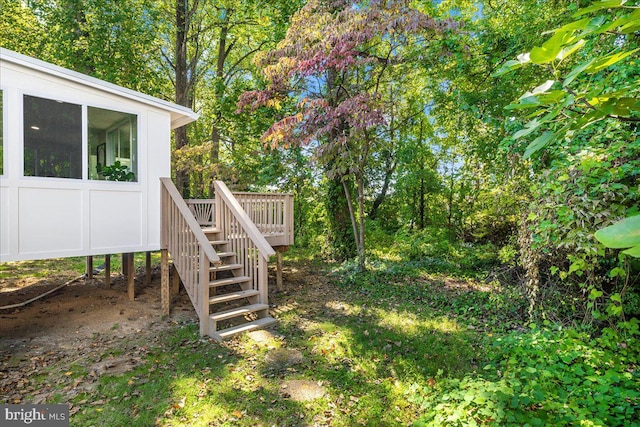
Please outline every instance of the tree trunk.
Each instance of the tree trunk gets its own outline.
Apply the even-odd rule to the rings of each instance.
[[[218,49],[216,67],[216,78],[214,90],[214,94],[216,106],[220,109],[220,103],[224,94],[223,83],[224,85],[224,67],[228,53],[226,45],[228,33],[227,20],[221,26],[218,44]],[[220,141],[221,140],[220,125],[222,117],[220,111],[215,111],[211,131],[211,143],[210,160],[212,165],[216,165],[219,163]],[[209,191],[210,197],[214,197],[215,192],[213,182],[217,177],[212,175]],[[228,21],[228,13],[227,18]]]
[[[355,228],[351,222],[351,216],[349,213],[349,204],[351,201],[347,199],[345,188],[346,184],[348,188],[349,182],[343,182],[344,175],[340,174],[335,174],[332,178],[328,178],[328,183],[326,205],[326,209],[329,221],[328,240],[330,255],[338,261],[343,261],[353,258],[356,254]],[[337,71],[330,68],[327,72],[327,92],[332,95],[328,97],[328,103],[333,106],[337,106],[342,98],[337,86],[338,75]],[[330,177],[330,173],[333,169],[333,162],[329,161],[325,168],[325,175]],[[330,136],[330,140],[335,140],[342,129],[334,129]]]
[[[176,180],[176,186],[181,195],[186,199],[190,198],[190,186],[189,173],[185,171],[181,170],[176,170],[175,176]],[[178,150],[184,146],[188,145],[188,138],[186,125],[174,130],[175,144],[175,149]]]
[[[348,208],[349,216],[352,227],[356,245],[356,250],[359,255],[360,243],[360,237],[354,209],[353,207],[352,198],[348,183],[346,180],[342,180],[343,187]]]
[[[190,103],[187,57],[187,41],[189,24],[188,7],[188,0],[176,0],[176,31],[175,54],[175,78],[176,104],[192,108],[191,101]],[[190,198],[189,173],[178,169],[176,172],[176,186],[178,190],[184,198]],[[183,147],[187,146],[189,142],[186,125],[174,130],[175,142],[175,150],[179,150]]]
[[[385,199],[390,185],[391,179],[395,170],[397,163],[393,159],[391,154],[386,160],[385,176],[383,184],[381,191],[373,202],[372,207],[369,213],[369,218],[373,220],[376,219],[378,209]]]
[[[425,225],[425,189],[424,178],[422,175],[420,179],[419,200],[419,213],[418,211],[419,219],[418,226],[419,230],[423,230]],[[421,163],[421,173],[423,175],[424,167]]]
[[[423,135],[423,121],[421,118],[420,122],[419,135],[419,143],[421,147],[420,154],[421,152],[420,165],[420,178],[419,201],[419,230],[423,230],[425,225],[425,185],[424,178],[425,164],[423,142],[424,144]]]
[[[453,228],[453,213],[454,191],[454,174],[453,169],[454,167],[453,160],[451,166],[450,181],[450,185],[448,197],[448,216],[447,220],[448,228],[451,229]]]
[[[337,176],[328,180],[327,189],[327,195],[325,205],[328,217],[329,228],[327,238],[329,255],[339,261],[343,261],[352,258],[356,255],[356,250],[355,239],[349,213],[348,205],[341,176]]]
[[[359,225],[358,240],[357,244],[358,258],[358,272],[364,272],[366,268],[365,237],[365,228],[364,205],[364,183],[362,177],[357,177],[358,197]]]

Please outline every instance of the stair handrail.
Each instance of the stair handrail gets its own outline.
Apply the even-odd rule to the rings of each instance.
[[[238,221],[245,232],[255,245],[260,255],[266,260],[275,255],[275,251],[269,244],[265,238],[253,222],[223,181],[214,181],[214,186],[216,194],[228,207],[231,212]]]
[[[180,195],[171,178],[161,177],[160,180],[171,199],[181,213],[203,252],[209,261],[213,263],[219,263],[220,259],[190,210],[185,201]],[[167,244],[166,233],[168,233],[168,224],[165,224],[166,219],[163,215],[162,234],[162,242],[161,242],[163,249]]]

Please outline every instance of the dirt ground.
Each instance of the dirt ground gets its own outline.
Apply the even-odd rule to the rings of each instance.
[[[118,374],[132,369],[144,360],[148,346],[157,342],[163,331],[181,323],[197,322],[197,316],[184,289],[172,299],[170,316],[164,320],[161,315],[160,290],[160,272],[158,267],[153,270],[151,283],[145,284],[144,271],[138,271],[135,283],[135,301],[129,301],[126,289],[126,279],[121,275],[112,274],[110,289],[104,287],[104,276],[99,274],[93,279],[80,278],[49,295],[23,307],[0,311],[0,403],[41,403],[55,401],[68,402],[80,393],[91,392],[101,374]],[[57,287],[74,278],[67,275],[56,275],[43,279],[0,279],[0,307],[23,302]],[[286,293],[279,293],[275,288],[275,272],[270,270],[269,285],[271,311],[286,309],[290,295],[318,278],[290,266],[284,269]],[[90,373],[79,378],[75,370]],[[110,354],[115,347],[120,354]],[[71,406],[71,414],[79,409]],[[47,375],[44,385],[40,378]]]
[[[150,284],[144,284],[144,274],[139,271],[135,282],[136,296],[135,301],[128,301],[125,277],[113,274],[110,289],[104,287],[104,276],[98,275],[93,279],[81,278],[45,297],[20,308],[0,310],[0,403],[37,403],[51,399],[50,394],[61,388],[54,386],[65,380],[65,371],[52,378],[50,390],[33,390],[30,378],[50,371],[50,366],[59,366],[67,369],[76,362],[89,370],[95,380],[103,372],[115,373],[131,369],[144,355],[140,348],[120,357],[103,359],[100,355],[120,342],[147,337],[152,340],[164,330],[179,322],[195,321],[197,317],[188,297],[184,291],[173,297],[171,315],[167,320],[161,317],[159,269],[154,269]],[[74,278],[66,276],[55,276],[45,279],[5,279],[0,281],[0,306],[12,305],[31,299]],[[69,397],[82,391],[92,382],[90,376],[84,384],[84,389],[78,384],[70,384],[67,393]],[[36,402],[23,400],[23,396],[35,394]]]
[[[151,284],[144,284],[144,274],[137,274],[135,286],[136,292],[135,301],[128,301],[125,278],[120,275],[112,275],[111,288],[105,289],[103,276],[98,275],[93,279],[78,279],[54,293],[23,307],[0,311],[0,351],[4,352],[11,349],[19,350],[41,344],[63,348],[68,347],[77,348],[80,343],[87,340],[91,341],[96,335],[118,337],[140,333],[149,329],[156,329],[170,323],[161,320],[160,297],[160,275],[158,270],[153,270]],[[4,280],[0,283],[0,305],[5,306],[25,301],[67,282],[70,278],[62,276],[55,276],[49,279],[43,279],[36,281],[32,279]],[[182,293],[173,299],[171,319],[177,321],[195,318],[195,314],[186,294]]]

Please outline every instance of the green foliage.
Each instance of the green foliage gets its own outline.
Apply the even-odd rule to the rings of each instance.
[[[541,330],[534,328],[528,332],[512,333],[494,342],[495,356],[482,372],[459,379],[437,378],[433,387],[416,387],[414,399],[422,405],[425,415],[413,425],[418,426],[545,425],[563,426],[584,425],[635,426],[640,415],[640,393],[638,321],[625,324],[626,333],[618,333],[608,329],[598,339],[572,330]]]
[[[542,300],[537,297],[533,280],[538,280],[539,287],[556,286],[561,283],[569,287],[576,286],[588,292],[593,288],[602,292],[602,297],[591,301],[584,321],[590,321],[591,316],[602,319],[604,312],[597,307],[605,307],[608,295],[620,292],[630,279],[626,275],[617,273],[634,267],[617,258],[594,238],[594,233],[604,225],[633,212],[640,198],[636,181],[640,168],[640,145],[622,129],[620,124],[612,123],[599,130],[596,126],[589,140],[574,139],[574,144],[565,155],[553,160],[534,182],[533,191],[535,202],[530,203],[528,219],[522,224],[520,245],[523,256],[522,262],[528,273],[533,305],[543,304]]]
[[[604,245],[611,248],[629,248],[622,252],[623,253],[638,258],[640,257],[640,216],[634,216],[620,221],[612,225],[597,231],[595,237]]]
[[[637,66],[633,61],[627,65],[618,65],[622,61],[630,57],[640,50],[633,34],[640,29],[640,9],[625,7],[625,1],[606,2],[602,1],[577,11],[573,16],[578,19],[552,31],[553,35],[541,45],[533,48],[529,53],[521,54],[517,60],[507,61],[494,75],[498,76],[530,64],[537,65],[542,73],[548,73],[549,78],[543,83],[525,93],[514,103],[505,108],[515,110],[528,110],[533,109],[524,128],[513,135],[514,140],[542,131],[527,147],[524,153],[525,160],[549,145],[574,138],[590,126],[603,119],[613,119],[633,122],[640,121],[640,100],[637,86],[633,81],[633,75],[637,75]]]
[[[132,89],[155,95],[159,94],[164,83],[159,77],[159,70],[152,66],[157,45],[155,22],[157,9],[156,3],[149,0],[122,0],[117,2],[105,0],[61,0],[54,2],[42,0],[33,0],[28,2],[13,2],[27,4],[29,10],[24,16],[31,14],[36,16],[37,22],[45,28],[44,32],[29,35],[28,39],[44,48],[38,52],[19,50],[20,53],[31,54],[41,59]]]
[[[460,242],[451,231],[445,228],[431,227],[421,231],[409,232],[402,230],[395,234],[396,244],[400,254],[407,260],[423,262],[430,259],[435,261],[435,271],[459,274],[476,277],[484,276],[488,270],[497,263],[497,249],[492,243],[476,244]]]
[[[520,288],[512,286],[502,286],[498,281],[488,284],[469,277],[457,266],[443,259],[435,257],[412,261],[387,261],[377,260],[370,263],[366,272],[358,273],[356,265],[352,262],[342,264],[335,272],[341,283],[346,287],[362,294],[364,298],[380,301],[383,306],[394,305],[406,309],[417,306],[421,310],[425,310],[434,315],[454,318],[468,325],[470,330],[487,328],[494,332],[502,332],[518,329],[526,319],[526,299]]]
[[[623,301],[613,299],[634,295],[627,286],[634,288],[627,269],[634,267],[617,258],[594,238],[594,233],[600,228],[637,211],[638,195],[637,178],[640,173],[639,153],[636,128],[639,119],[638,86],[632,83],[640,70],[634,56],[638,49],[637,37],[633,36],[638,24],[638,9],[626,6],[624,1],[595,3],[574,13],[570,20],[552,31],[543,43],[503,65],[496,75],[501,75],[517,69],[521,72],[534,67],[538,80],[535,86],[506,108],[515,116],[526,113],[524,128],[514,129],[509,143],[513,150],[521,140],[534,138],[526,147],[517,148],[525,159],[532,158],[531,167],[536,174],[531,189],[534,200],[530,205],[527,220],[522,223],[519,242],[522,252],[522,263],[526,269],[530,303],[530,314],[534,317],[536,307],[542,303],[541,289],[559,284],[579,287],[587,296],[585,321],[610,319],[614,322],[625,314]]]
[[[2,12],[0,15],[0,46],[27,55],[38,56],[45,60],[49,53],[46,47],[47,40],[46,35],[46,28],[33,11],[21,1],[11,0],[0,0],[0,9]]]
[[[129,167],[120,163],[120,161],[116,161],[111,165],[103,166],[97,171],[109,181],[123,181],[130,182],[135,180],[135,174],[129,170]]]

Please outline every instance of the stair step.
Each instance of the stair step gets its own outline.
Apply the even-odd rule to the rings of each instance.
[[[226,294],[214,296],[209,299],[209,303],[212,304],[222,303],[244,298],[248,298],[259,294],[259,291],[255,290],[246,290],[244,291],[238,291]]]
[[[234,256],[237,254],[234,252],[217,252],[217,254],[219,258],[222,258]]]
[[[273,325],[277,323],[277,320],[269,316],[261,318],[248,323],[237,326],[220,331],[214,333],[221,339],[226,339],[240,333],[247,332],[258,329],[266,328]]]
[[[202,227],[202,231],[206,234],[207,233],[212,233],[210,234],[217,233],[221,232],[222,231],[218,228],[214,227]]]
[[[227,244],[230,242],[227,240],[211,240],[209,241],[211,245],[220,245]]]
[[[216,322],[227,319],[268,309],[268,304],[253,304],[242,307],[232,309],[215,313],[209,316],[210,320],[216,321]]]
[[[238,269],[243,267],[243,265],[241,264],[228,264],[224,265],[214,266],[210,267],[210,272],[216,272],[232,270]]]
[[[211,287],[215,287],[241,283],[250,282],[251,278],[247,276],[236,276],[238,277],[233,277],[229,278],[214,280],[209,283],[210,288]]]

